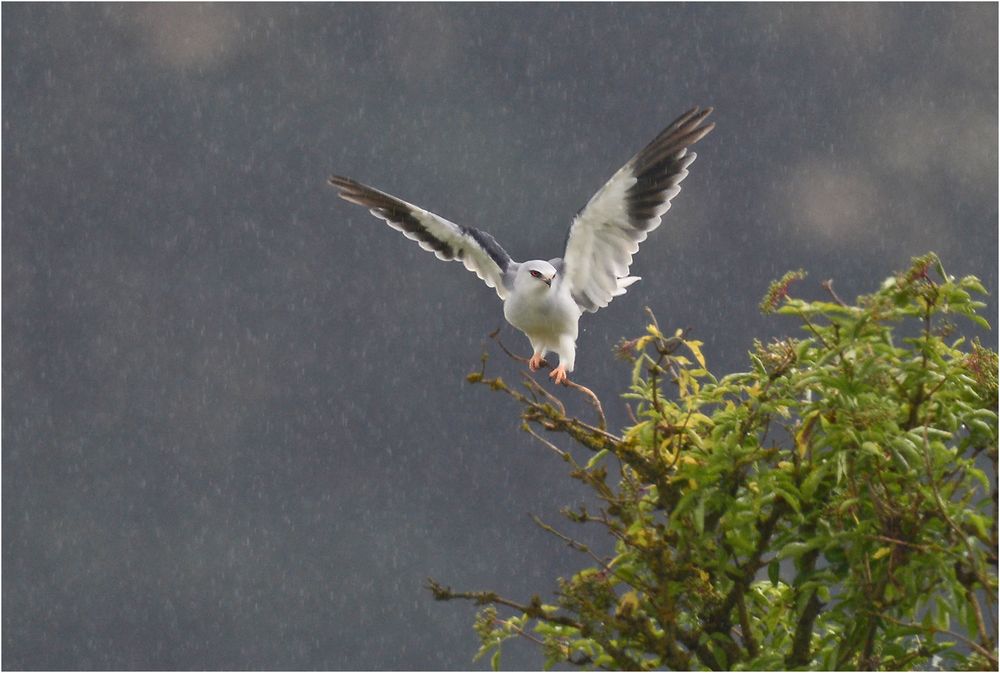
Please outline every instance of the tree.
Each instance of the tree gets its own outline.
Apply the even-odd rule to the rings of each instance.
[[[972,295],[987,293],[976,277],[952,278],[930,253],[853,305],[844,304],[827,281],[828,302],[792,298],[791,285],[805,274],[793,271],[772,285],[761,310],[794,316],[803,323],[804,337],[754,344],[749,371],[717,378],[708,371],[699,343],[680,332],[665,336],[652,316],[646,335],[620,344],[620,354],[633,362],[632,387],[624,396],[634,404],[633,425],[619,435],[607,430],[599,401],[591,397],[600,420],[594,424],[567,415],[561,401],[527,376],[523,389],[486,376],[485,367],[468,378],[512,397],[521,407],[522,428],[569,464],[569,474],[592,492],[596,506],[562,509],[568,526],[599,526],[609,534],[614,548],[606,555],[536,517],[536,523],[581,554],[586,566],[570,578],[559,578],[553,602],[510,600],[492,591],[458,592],[429,579],[429,587],[438,600],[467,599],[482,605],[474,626],[482,644],[478,657],[491,653],[497,669],[503,641],[516,636],[539,644],[547,667],[560,662],[599,669],[997,669],[997,353],[956,333],[955,318],[989,327]],[[561,449],[551,435],[563,435],[583,449]]]

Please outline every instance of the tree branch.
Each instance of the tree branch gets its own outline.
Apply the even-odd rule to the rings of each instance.
[[[430,590],[435,600],[441,601],[460,600],[469,600],[478,605],[502,605],[524,613],[529,617],[578,629],[582,628],[582,624],[568,617],[561,615],[548,614],[542,609],[540,600],[535,599],[529,604],[523,604],[500,596],[494,592],[487,591],[471,592],[454,592],[450,587],[442,585],[433,579],[428,577],[425,587]]]
[[[599,426],[601,430],[606,430],[606,419],[601,402],[592,390],[569,379],[565,379],[562,384],[566,387],[577,390],[586,396],[598,415],[599,419]],[[512,359],[523,364],[528,364],[529,360],[510,351],[502,342],[499,337],[500,328],[489,334],[489,337],[494,340],[505,354]],[[543,359],[540,366],[542,369],[551,367],[550,363]],[[554,397],[546,393],[549,397],[554,399]]]
[[[748,654],[752,658],[756,658],[759,652],[759,648],[756,639],[753,634],[752,627],[750,622],[743,592],[740,592],[737,596],[737,605],[739,616],[742,638]]]
[[[846,307],[848,306],[836,293],[833,288],[833,282],[832,278],[822,282],[821,285],[831,296],[838,305],[842,307]]]

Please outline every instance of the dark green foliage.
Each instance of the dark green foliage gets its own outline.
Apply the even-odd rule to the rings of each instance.
[[[537,523],[581,552],[586,568],[559,582],[551,606],[535,597],[526,605],[489,593],[459,593],[431,582],[437,599],[468,598],[485,605],[475,624],[484,655],[491,652],[496,667],[503,640],[517,635],[538,642],[547,666],[560,662],[607,669],[996,669],[997,521],[997,353],[956,335],[961,318],[986,326],[973,295],[986,293],[976,277],[948,277],[935,255],[926,255],[852,306],[844,304],[826,283],[832,301],[807,302],[791,296],[789,283],[805,275],[796,271],[774,284],[761,306],[769,312],[795,316],[803,323],[804,337],[754,345],[749,371],[717,378],[708,372],[697,341],[662,334],[654,319],[645,336],[622,344],[619,353],[634,362],[632,389],[624,396],[634,405],[635,423],[618,436],[566,414],[559,400],[531,382],[524,393],[482,373],[469,377],[513,396],[523,407],[524,428],[569,463],[571,476],[590,488],[600,503],[596,511],[564,509],[569,525],[602,526],[615,544],[606,557],[539,519]],[[593,453],[586,462],[542,436],[538,429],[564,434]]]

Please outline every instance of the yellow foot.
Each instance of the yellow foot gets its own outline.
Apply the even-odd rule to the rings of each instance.
[[[541,366],[544,361],[541,354],[533,354],[528,363],[530,371],[537,371]]]
[[[549,375],[552,380],[557,384],[564,384],[568,380],[568,376],[564,365],[561,364],[553,370]]]

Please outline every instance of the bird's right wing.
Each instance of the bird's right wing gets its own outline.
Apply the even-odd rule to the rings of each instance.
[[[662,215],[670,208],[670,200],[680,192],[680,183],[688,174],[687,168],[697,156],[687,149],[711,131],[715,124],[701,125],[712,110],[694,108],[677,119],[611,177],[576,216],[569,229],[563,260],[566,280],[574,298],[582,309],[591,312],[605,306],[637,278],[628,275],[633,255],[649,232],[659,226]]]
[[[340,197],[350,202],[368,208],[373,215],[384,220],[393,228],[401,232],[408,238],[415,241],[425,250],[433,252],[439,259],[461,261],[467,269],[474,272],[490,287],[494,288],[501,299],[505,299],[509,290],[504,283],[505,273],[515,264],[509,255],[490,234],[474,228],[456,224],[409,203],[345,177],[334,176],[329,178],[329,183],[338,189]]]

